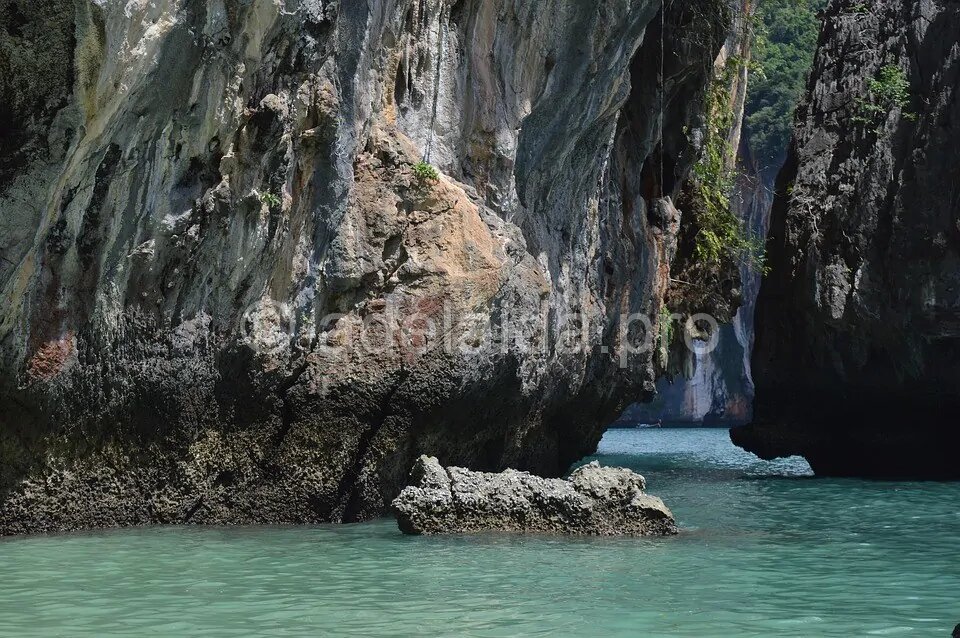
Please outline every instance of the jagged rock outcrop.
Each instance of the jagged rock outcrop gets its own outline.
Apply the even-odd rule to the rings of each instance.
[[[421,456],[411,470],[410,483],[391,504],[401,530],[406,534],[427,535],[467,533],[490,531],[584,535],[624,536],[672,535],[679,532],[672,514],[659,498],[646,494],[644,478],[626,468],[602,467],[595,461],[576,469],[567,479],[547,479],[509,469],[497,474],[476,472],[457,467],[443,467],[436,458]]]
[[[656,372],[649,350],[627,355],[625,345],[643,340],[632,312],[656,321],[683,219],[673,203],[696,155],[704,92],[730,22],[727,10],[716,0],[671,3],[662,17],[659,0],[363,0],[72,2],[10,0],[0,5],[0,84],[4,89],[0,171],[0,533],[138,524],[351,521],[378,515],[403,484],[405,471],[422,452],[480,470],[516,467],[554,476],[594,448],[604,428],[630,398],[652,394]],[[421,160],[440,169],[434,180]]]
[[[756,384],[755,421],[749,426],[732,430],[733,442],[766,458],[795,454],[804,455],[818,474],[898,477],[960,478],[957,450],[960,437],[956,416],[960,408],[960,190],[957,169],[960,158],[960,4],[951,0],[875,1],[833,0],[828,7],[806,98],[798,110],[794,141],[787,163],[780,175],[768,246],[771,270],[762,285],[758,307],[754,376]]]

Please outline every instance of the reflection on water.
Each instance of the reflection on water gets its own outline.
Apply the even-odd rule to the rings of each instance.
[[[604,438],[598,457],[602,463],[628,465],[647,476],[650,491],[663,497],[682,523],[685,533],[670,539],[578,539],[493,535],[445,538],[411,538],[400,535],[391,520],[358,525],[291,528],[158,528],[0,541],[0,635],[5,636],[275,636],[710,636],[947,636],[960,617],[960,483],[883,483],[809,478],[809,469],[800,458],[766,464],[730,445],[724,430],[614,430]]]

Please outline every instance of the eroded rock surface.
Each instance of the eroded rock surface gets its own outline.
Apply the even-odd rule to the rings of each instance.
[[[601,466],[595,461],[576,469],[567,480],[544,478],[510,469],[497,473],[474,472],[458,467],[443,467],[435,457],[421,456],[411,470],[410,483],[391,504],[403,533],[429,535],[491,531],[616,536],[676,535],[677,528],[672,514],[659,498],[646,494],[644,477],[628,469]]]
[[[960,91],[960,4],[952,0],[878,0],[867,4],[836,0],[829,3],[806,98],[798,110],[793,147],[779,179],[768,244],[771,272],[763,281],[758,302],[756,349],[753,364],[756,387],[755,422],[732,431],[733,442],[766,458],[798,454],[805,456],[818,474],[894,477],[960,478],[957,453],[960,443],[960,317]]]
[[[624,344],[644,338],[625,318],[635,313],[657,321],[684,216],[673,204],[698,152],[704,93],[730,23],[724,3],[708,0],[669,3],[661,21],[659,0],[357,0],[169,0],[118,2],[8,0],[0,5],[0,85],[4,90],[0,173],[0,534],[157,523],[287,523],[358,520],[381,514],[403,484],[407,468],[423,452],[478,469],[516,467],[556,476],[594,448],[606,426],[629,400],[652,394],[658,369],[649,350],[622,359]],[[572,316],[590,318],[580,345],[567,348]],[[421,160],[439,169],[437,181],[417,175]]]

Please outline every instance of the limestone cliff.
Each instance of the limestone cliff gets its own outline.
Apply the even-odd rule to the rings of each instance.
[[[750,360],[754,336],[754,310],[759,291],[761,276],[754,264],[746,262],[740,265],[741,303],[731,323],[720,325],[715,348],[695,354],[686,361],[687,369],[670,377],[661,377],[657,383],[657,394],[650,402],[631,405],[618,420],[618,424],[628,426],[640,423],[658,423],[680,425],[730,426],[747,423],[752,415],[753,385]],[[759,238],[766,237],[773,197],[772,178],[755,166],[748,144],[744,141],[738,154],[737,180],[731,203],[748,233]]]
[[[658,0],[210,0],[104,1],[9,0],[0,6],[0,274],[0,533],[136,524],[349,521],[377,515],[398,491],[413,460],[423,452],[472,469],[522,468],[553,476],[592,449],[624,399],[652,394],[656,374],[652,353],[644,349],[624,360],[624,345],[642,336],[622,318],[636,312],[656,322],[683,220],[673,202],[696,155],[706,85],[730,24],[727,7],[716,0],[668,3],[665,15]],[[572,332],[570,317],[588,317],[583,328]]]
[[[680,366],[668,366],[670,374],[658,379],[656,397],[650,402],[633,404],[621,416],[617,423],[628,425],[642,423],[730,425],[746,422],[751,415],[753,388],[750,372],[750,356],[753,340],[753,313],[759,287],[759,270],[751,260],[730,260],[714,269],[723,276],[717,278],[698,260],[684,260],[674,265],[671,288],[666,297],[667,306],[684,305],[704,287],[710,292],[728,289],[743,301],[730,322],[719,326],[715,345],[685,357],[683,352],[670,353],[679,361]],[[731,175],[732,192],[730,198],[731,211],[741,220],[745,232],[762,240],[766,235],[772,198],[772,176],[757,166],[748,141],[743,135],[753,46],[757,4],[752,0],[738,0],[734,15],[734,26],[715,64],[716,79],[725,84],[720,107],[730,120],[729,130],[725,131],[726,169]],[[701,307],[718,307],[717,302],[700,300]],[[724,122],[724,114],[719,114],[716,119]]]
[[[768,245],[771,272],[762,285],[758,307],[754,376],[757,388],[754,424],[731,431],[734,442],[766,458],[794,454],[804,455],[819,474],[877,476],[960,477],[956,454],[960,436],[956,416],[960,406],[960,167],[960,4],[952,0],[875,1],[834,0],[829,4],[805,101],[798,110],[794,140],[787,164],[780,174]]]

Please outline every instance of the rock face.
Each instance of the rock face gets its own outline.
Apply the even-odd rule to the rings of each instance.
[[[474,472],[458,467],[442,467],[436,458],[421,456],[411,470],[410,483],[391,504],[403,533],[427,535],[492,531],[617,536],[669,535],[678,533],[672,513],[659,498],[644,493],[645,482],[642,476],[623,468],[600,467],[595,461],[574,471],[568,479],[545,479],[510,469],[497,474]]]
[[[753,386],[750,357],[752,352],[754,333],[754,311],[760,285],[760,272],[749,263],[742,263],[740,267],[741,295],[742,302],[731,323],[720,326],[716,347],[708,352],[698,352],[686,362],[689,367],[672,376],[658,379],[657,394],[651,402],[631,405],[621,416],[617,423],[623,425],[661,422],[666,425],[682,425],[730,426],[748,423],[752,415]],[[766,237],[773,196],[773,182],[750,165],[749,151],[745,149],[740,152],[740,166],[732,203],[748,230],[756,237]]]
[[[730,23],[726,6],[714,0],[671,3],[662,17],[660,0],[357,0],[161,0],[146,2],[11,0],[0,4],[0,126],[0,533],[155,523],[350,522],[379,514],[402,487],[405,471],[422,452],[482,470],[516,467],[556,476],[593,448],[628,397],[652,395],[657,369],[651,351],[624,352],[643,337],[631,313],[656,322],[682,225],[674,201],[696,156],[704,92]],[[420,161],[440,170],[434,180]]]
[[[754,376],[756,383],[755,422],[731,432],[735,443],[766,458],[795,454],[804,455],[818,474],[960,478],[957,452],[960,435],[956,414],[960,411],[960,143],[960,3],[944,0],[880,1],[863,4],[834,0],[828,7],[806,99],[798,111],[793,148],[779,180],[768,245],[771,273],[763,282],[758,305]]]
[[[730,321],[720,326],[716,346],[687,356],[685,352],[667,352],[669,375],[659,379],[653,401],[633,404],[620,417],[618,424],[628,425],[646,423],[726,425],[746,423],[751,415],[753,388],[750,371],[750,357],[753,341],[753,316],[760,280],[758,269],[745,260],[738,264],[731,261],[717,269],[725,278],[705,287],[712,292],[733,285],[738,275],[740,287],[737,293],[742,302]],[[751,25],[757,18],[754,0],[739,0],[734,16],[735,24],[715,64],[717,77],[728,84],[725,96],[732,124],[726,133],[727,153],[726,167],[735,178],[730,204],[748,232],[759,238],[765,237],[772,203],[773,172],[762,171],[756,164],[750,151],[748,140],[742,136],[754,36]],[[671,310],[675,304],[684,305],[692,287],[702,287],[712,274],[704,277],[698,262],[686,273],[680,272],[672,277],[671,287],[665,299]],[[701,303],[703,307],[717,307],[716,303]]]

